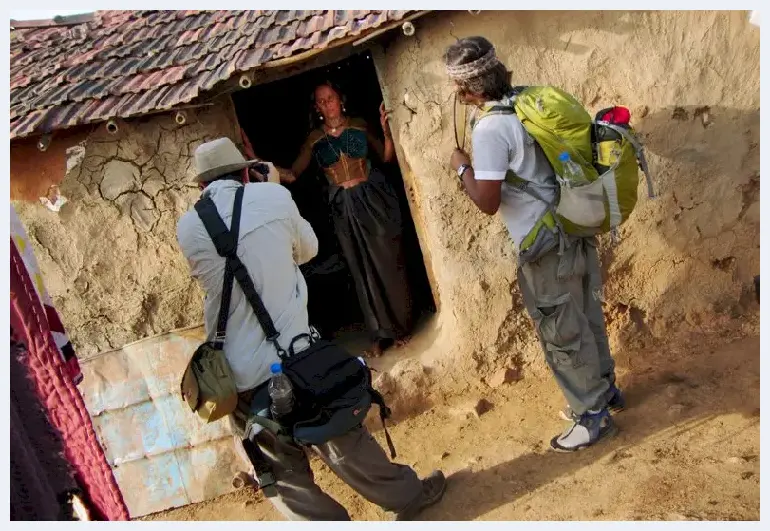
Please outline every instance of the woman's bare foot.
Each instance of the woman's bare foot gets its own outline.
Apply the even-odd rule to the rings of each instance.
[[[404,347],[411,341],[412,337],[408,335],[396,340],[395,345],[396,348],[402,348]]]
[[[382,356],[383,350],[379,342],[375,341],[372,345],[370,349],[364,351],[364,356],[368,358],[378,358]]]

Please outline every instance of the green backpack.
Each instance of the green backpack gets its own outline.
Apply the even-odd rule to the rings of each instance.
[[[636,205],[640,165],[645,174],[650,199],[654,197],[653,187],[642,147],[630,126],[615,124],[597,119],[606,112],[600,112],[595,121],[573,96],[555,87],[518,87],[514,92],[513,105],[497,105],[484,107],[474,120],[473,126],[487,116],[498,114],[516,114],[527,131],[539,145],[555,171],[560,192],[556,204],[549,204],[549,209],[521,244],[520,252],[526,251],[535,241],[543,227],[553,232],[561,230],[568,234],[584,237],[611,232],[627,220]],[[582,170],[587,183],[578,183],[564,176],[564,165],[559,157],[565,152]],[[507,183],[523,189],[540,200],[539,195],[526,186],[527,182],[509,171],[505,179]]]

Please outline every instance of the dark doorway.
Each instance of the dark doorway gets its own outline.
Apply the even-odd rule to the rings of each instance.
[[[249,140],[257,157],[283,167],[290,167],[311,129],[311,93],[317,84],[328,79],[340,87],[345,97],[347,115],[362,118],[382,137],[378,113],[382,95],[372,58],[367,51],[330,65],[281,80],[234,93],[233,98],[239,123]],[[319,167],[314,162],[304,174],[288,187],[302,215],[313,227],[319,240],[319,252],[315,259],[301,267],[308,285],[310,321],[324,336],[330,337],[341,331],[359,331],[363,329],[363,322],[353,283],[334,231],[327,202],[327,181]],[[390,180],[399,194],[404,221],[403,233],[406,249],[406,264],[412,289],[415,322],[426,313],[435,313],[435,305],[407,201],[402,178],[397,164],[384,164],[371,160]]]

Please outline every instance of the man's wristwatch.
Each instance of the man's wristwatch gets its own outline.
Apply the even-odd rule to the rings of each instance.
[[[471,166],[467,164],[462,164],[458,167],[457,172],[457,174],[460,180],[462,180],[464,174]]]

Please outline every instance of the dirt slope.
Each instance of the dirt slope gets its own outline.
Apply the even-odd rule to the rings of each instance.
[[[633,370],[618,373],[631,408],[616,417],[622,432],[614,439],[576,455],[550,453],[547,442],[564,424],[556,415],[563,402],[553,381],[529,379],[481,394],[482,388],[449,397],[445,403],[401,422],[391,430],[402,462],[413,464],[422,475],[439,466],[451,477],[445,500],[422,515],[425,520],[675,520],[759,520],[759,335],[741,338],[749,329],[758,330],[756,321],[725,335],[681,336],[666,346],[635,353]],[[148,517],[154,520],[281,520],[271,504],[252,492],[237,492],[212,501]],[[357,495],[319,462],[314,463],[318,483],[346,506],[355,520],[382,520],[390,517]],[[473,401],[482,395],[495,405],[479,419],[469,413]]]

